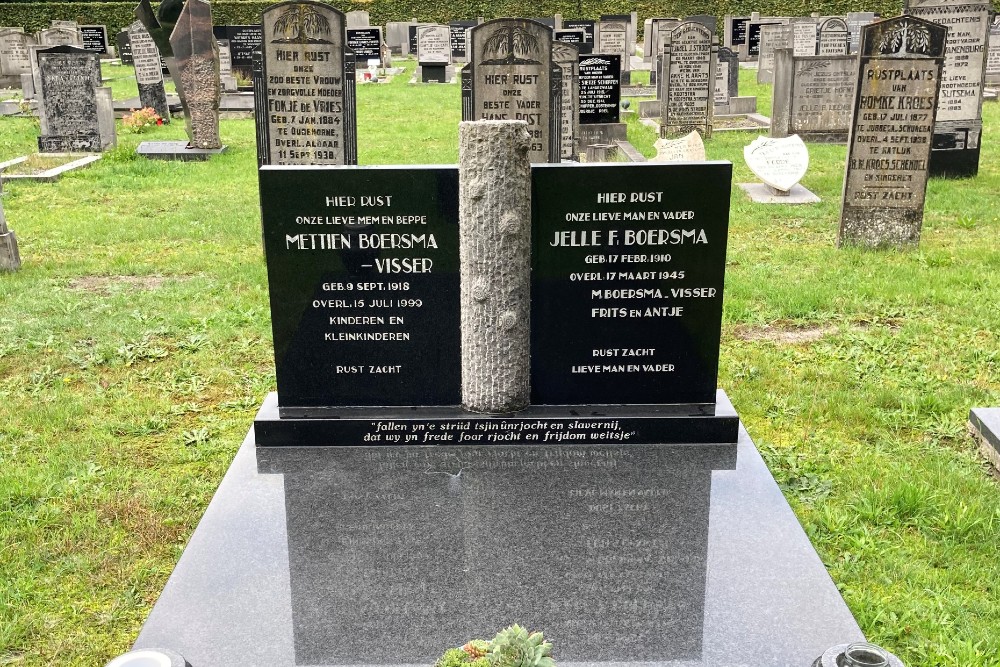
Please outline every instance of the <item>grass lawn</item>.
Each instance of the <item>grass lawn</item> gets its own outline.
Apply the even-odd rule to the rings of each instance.
[[[119,146],[94,165],[51,184],[7,183],[3,205],[19,240],[24,267],[16,274],[0,275],[0,665],[98,665],[129,648],[274,380],[264,263],[261,251],[253,120],[223,120],[221,134],[230,151],[205,163],[145,161],[133,153],[138,141],[183,138],[183,121],[139,135],[120,133]],[[964,431],[969,408],[1000,403],[1000,105],[986,103],[981,169],[977,179],[930,181],[921,246],[911,253],[838,250],[835,246],[846,147],[810,144],[811,165],[803,184],[824,200],[815,206],[755,206],[733,187],[720,383],[725,388],[867,636],[892,650],[912,667],[1000,665],[1000,488]],[[408,74],[387,85],[358,86],[360,164],[456,162],[459,86],[408,86]],[[735,182],[754,181],[741,156],[755,133],[718,133],[707,144],[708,157],[733,161]],[[35,148],[36,120],[0,117],[0,162]],[[758,95],[760,112],[768,114],[771,88],[754,84],[752,71],[741,71],[741,94]],[[135,92],[128,68],[106,67],[118,98]],[[632,142],[650,156],[654,132],[632,121]]]

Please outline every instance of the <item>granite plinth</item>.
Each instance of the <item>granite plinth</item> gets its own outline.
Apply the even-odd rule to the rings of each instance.
[[[995,467],[1000,471],[1000,408],[974,408],[970,411],[969,422],[969,430],[979,443],[981,452],[991,463]]]
[[[715,403],[650,405],[534,405],[517,413],[506,415],[488,415],[468,412],[458,406],[384,407],[312,407],[278,406],[277,393],[269,394],[254,420],[257,446],[346,446],[401,443],[406,444],[511,444],[520,438],[543,444],[570,444],[735,443],[738,435],[738,416],[724,392],[719,389]]]
[[[138,637],[134,648],[166,647],[183,655],[194,667],[395,665],[429,665],[443,650],[517,621],[545,631],[563,667],[604,667],[641,662],[648,667],[682,667],[730,665],[808,666],[831,646],[863,639],[861,632],[747,434],[741,428],[737,449],[699,445],[600,447],[391,447],[255,448],[253,433],[246,439]]]
[[[185,141],[148,141],[140,143],[136,150],[138,154],[149,159],[188,161],[204,161],[211,157],[225,152],[228,147],[224,145],[218,148],[205,149],[192,147]]]
[[[819,203],[821,199],[809,190],[799,184],[794,185],[786,194],[777,194],[774,189],[762,183],[742,183],[738,185],[754,203],[795,205]]]

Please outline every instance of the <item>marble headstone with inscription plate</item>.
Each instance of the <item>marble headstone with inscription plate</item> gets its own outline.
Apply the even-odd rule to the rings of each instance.
[[[446,83],[448,66],[451,62],[452,45],[450,27],[446,25],[429,24],[418,26],[417,31],[417,58],[421,71],[421,79],[423,83],[433,82]]]
[[[944,61],[947,27],[912,16],[901,16],[863,27],[858,62],[858,70],[844,184],[838,245],[856,245],[872,247],[914,247],[919,243],[942,69]]]
[[[904,13],[937,23],[948,27],[944,68],[942,74],[930,164],[931,176],[970,177],[978,173],[983,130],[982,106],[992,6],[988,0],[907,0]]]
[[[526,19],[498,19],[478,25],[470,31],[472,51],[470,63],[462,69],[463,120],[526,120],[530,134],[529,157],[532,162],[558,162],[562,151],[561,132],[561,69],[552,60],[552,31],[548,26]]]
[[[355,56],[345,45],[346,33],[344,13],[322,2],[294,1],[274,4],[263,12],[262,80],[257,87],[263,92],[263,109],[257,108],[258,156],[260,164],[289,165],[348,165],[357,163],[356,106],[355,97]]]

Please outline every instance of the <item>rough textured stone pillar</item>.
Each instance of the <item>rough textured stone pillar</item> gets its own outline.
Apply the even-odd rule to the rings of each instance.
[[[5,218],[2,203],[2,199],[0,199],[0,271],[15,271],[19,269],[21,264],[18,249],[16,236],[13,231],[8,229]],[[2,174],[0,174],[0,197],[2,197]]]
[[[530,313],[531,191],[528,130],[525,121],[468,121],[460,123],[459,136],[462,386],[462,405],[470,411],[494,414],[516,411],[527,407],[530,397]]]

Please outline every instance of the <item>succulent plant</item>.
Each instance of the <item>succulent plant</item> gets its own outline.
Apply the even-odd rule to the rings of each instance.
[[[530,633],[519,625],[515,624],[498,633],[491,643],[488,657],[491,667],[555,667],[555,663],[551,656],[552,644],[544,641],[543,633],[539,632]]]

